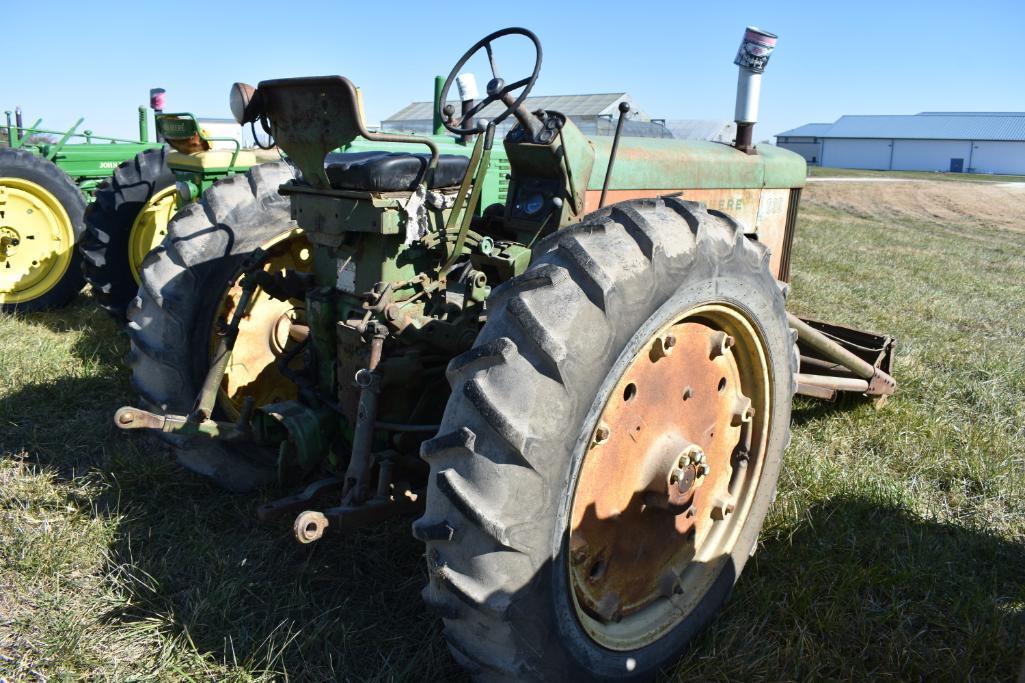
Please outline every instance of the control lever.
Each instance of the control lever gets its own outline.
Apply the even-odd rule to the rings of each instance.
[[[599,208],[605,207],[606,197],[612,174],[617,154],[618,147],[620,140],[627,113],[630,111],[630,104],[624,101],[619,103],[618,107],[620,114],[615,131],[606,172],[599,203]]]

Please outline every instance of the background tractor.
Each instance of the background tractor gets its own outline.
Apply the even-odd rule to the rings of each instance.
[[[484,37],[459,59],[442,88],[439,110],[458,74],[485,51],[491,76],[483,101],[463,103],[461,118],[444,124],[455,135],[475,137],[471,156],[445,155],[430,138],[374,133],[366,129],[354,84],[340,76],[283,79],[232,88],[232,110],[240,123],[260,122],[296,167],[271,163],[223,180],[171,222],[167,240],[148,258],[138,299],[130,310],[133,380],[147,406],[120,408],[114,422],[123,429],[153,429],[184,443],[203,443],[190,464],[214,476],[259,481],[260,471],[289,483],[320,474],[302,493],[262,506],[261,517],[295,513],[293,531],[301,542],[417,510],[412,533],[425,543],[429,577],[423,596],[442,616],[452,656],[481,678],[564,680],[649,677],[679,654],[723,603],[755,546],[790,435],[790,408],[794,392],[826,397],[843,390],[883,398],[895,389],[889,370],[893,339],[797,319],[785,311],[790,249],[806,163],[794,153],[751,142],[761,76],[777,37],[749,28],[738,53],[737,144],[623,138],[589,139],[558,111],[527,111],[522,105],[541,72],[541,45],[532,32],[512,27]],[[249,396],[232,412],[216,405],[230,367],[248,364],[248,351],[238,352],[261,296],[291,307],[275,321],[281,351],[273,366],[291,385],[290,396]],[[512,115],[518,123],[502,141],[510,166],[508,196],[501,206],[478,210],[498,124]],[[528,76],[507,83],[500,75],[494,42],[511,36],[527,41],[536,54]],[[282,197],[309,247],[277,249],[259,228],[282,209]],[[230,307],[222,312],[203,274],[224,269],[239,273]],[[401,153],[331,154],[356,139],[406,145]],[[470,122],[482,108],[498,100],[505,109],[491,121]],[[195,340],[210,340],[204,324],[216,326],[216,349],[195,351]],[[305,511],[330,494],[337,504]],[[195,396],[181,396],[182,386],[198,386]]]
[[[64,306],[80,291],[84,283],[80,265],[80,257],[75,248],[84,231],[83,212],[101,184],[119,164],[158,145],[148,141],[146,109],[139,107],[139,137],[137,141],[97,136],[90,131],[76,132],[83,122],[81,118],[67,131],[54,131],[41,128],[42,119],[27,127],[22,125],[20,109],[15,122],[7,111],[5,124],[0,129],[0,165],[0,311],[30,311]]]
[[[192,113],[159,113],[155,122],[158,137],[169,145],[145,150],[117,166],[112,176],[97,190],[96,199],[85,214],[86,232],[81,244],[85,278],[92,285],[100,305],[119,318],[123,318],[127,304],[137,293],[143,259],[166,235],[168,222],[177,210],[187,203],[197,200],[216,180],[247,171],[259,163],[280,161],[281,155],[275,150],[243,149],[238,138],[210,137]]]

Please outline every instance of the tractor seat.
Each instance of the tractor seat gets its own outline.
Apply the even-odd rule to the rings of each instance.
[[[329,153],[325,160],[325,171],[331,186],[335,189],[374,192],[396,192],[413,190],[423,170],[431,159],[429,154],[381,152],[353,152],[349,153]],[[430,185],[431,189],[460,185],[469,165],[469,158],[461,155],[440,155],[437,167]]]

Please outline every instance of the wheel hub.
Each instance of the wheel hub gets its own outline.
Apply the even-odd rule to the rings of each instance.
[[[282,376],[276,365],[277,360],[305,337],[306,327],[302,323],[304,316],[303,302],[297,300],[283,301],[271,298],[263,289],[258,289],[252,299],[248,310],[240,322],[238,336],[222,383],[221,404],[229,414],[237,414],[246,396],[252,396],[258,406],[292,398],[297,394],[294,383]],[[290,231],[261,246],[267,253],[262,266],[269,272],[279,273],[287,269],[307,272],[311,266],[309,244],[299,231]],[[225,293],[214,322],[215,330],[211,337],[211,354],[216,350],[218,337],[216,329],[226,327],[242,294],[241,281],[239,277]]]
[[[0,260],[14,256],[21,241],[19,234],[13,227],[7,226],[0,226]]]
[[[692,444],[680,452],[670,467],[667,477],[666,495],[668,505],[674,507],[689,506],[695,492],[704,482],[709,470],[704,453],[699,446]]]
[[[597,422],[579,472],[571,514],[569,534],[569,573],[575,604],[598,641],[615,649],[622,641],[601,631],[627,632],[626,623],[634,620],[645,622],[629,631],[645,643],[681,615],[675,607],[659,618],[648,618],[656,603],[676,600],[689,589],[686,576],[690,564],[702,555],[707,539],[723,537],[715,525],[728,524],[737,505],[735,480],[743,479],[751,445],[752,400],[744,393],[744,375],[736,354],[734,338],[706,320],[685,318],[656,332],[635,356],[611,392]]]
[[[16,303],[31,300],[43,295],[59,283],[70,265],[73,256],[74,232],[68,214],[53,194],[38,184],[19,178],[0,178],[0,303]]]

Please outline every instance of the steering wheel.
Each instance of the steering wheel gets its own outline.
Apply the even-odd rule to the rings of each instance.
[[[444,108],[447,102],[449,90],[464,65],[481,49],[486,49],[493,78],[487,85],[487,96],[464,114],[460,122],[472,119],[474,115],[493,102],[500,100],[507,94],[521,87],[524,88],[519,97],[500,114],[492,119],[493,124],[501,123],[523,103],[537,80],[542,61],[542,48],[539,40],[534,33],[524,28],[512,27],[491,33],[473,45],[460,59],[450,73],[443,87],[438,103],[438,113],[445,127],[451,132],[458,135],[471,135],[480,131],[473,128],[463,128],[450,124],[444,115]],[[535,48],[536,58],[534,68],[530,77],[507,84],[499,75],[492,47],[492,42],[507,35],[522,35],[531,40]]]

